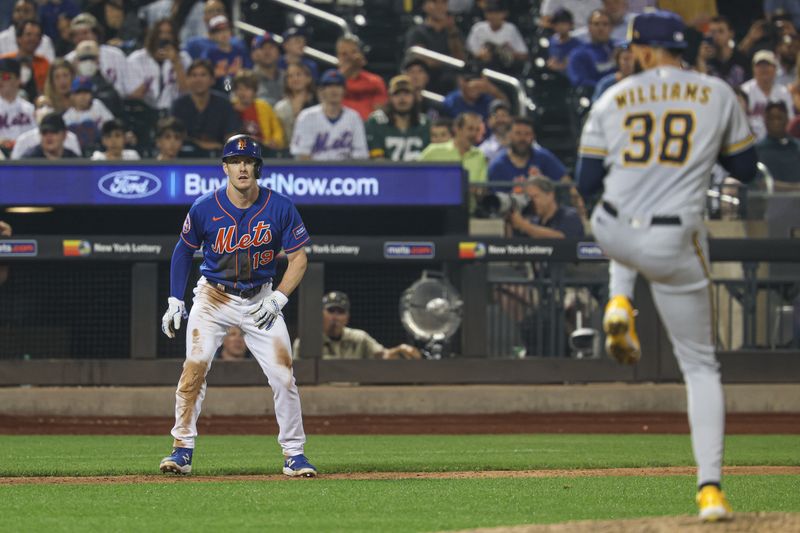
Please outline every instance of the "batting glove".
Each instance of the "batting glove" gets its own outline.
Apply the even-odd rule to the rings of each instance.
[[[279,291],[275,290],[269,297],[263,299],[255,310],[250,313],[254,316],[255,326],[261,329],[268,330],[273,326],[276,319],[280,314],[282,309],[288,302],[288,297]]]
[[[168,309],[162,318],[162,330],[165,335],[170,338],[174,338],[176,330],[180,329],[181,318],[188,318],[184,302],[174,297],[168,297]]]

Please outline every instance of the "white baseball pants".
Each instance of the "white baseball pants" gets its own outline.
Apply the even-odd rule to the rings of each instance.
[[[256,328],[250,312],[254,310],[260,301],[272,294],[271,286],[266,286],[252,298],[243,298],[221,291],[208,282],[205,278],[201,278],[194,290],[193,304],[186,324],[187,332],[186,359],[176,392],[175,425],[171,431],[175,447],[194,448],[197,431],[197,423],[206,389],[206,376],[214,356],[230,326],[238,326],[244,331],[244,341],[263,370],[273,391],[275,413],[279,428],[278,441],[286,457],[304,453],[305,435],[302,422],[301,403],[292,368],[292,356],[290,338],[282,315],[276,319],[269,331]]]
[[[616,217],[607,212],[600,204],[592,213],[592,229],[597,242],[609,257],[621,264],[622,269],[612,263],[610,270],[610,290],[631,285],[629,268],[638,271],[649,281],[653,297],[661,319],[667,331],[686,384],[688,409],[693,451],[698,468],[698,484],[706,482],[720,482],[723,448],[725,408],[719,368],[714,351],[714,320],[707,260],[708,256],[707,232],[700,215],[681,215],[681,225],[651,225],[648,217],[630,216],[621,211]],[[626,279],[614,280],[615,275]]]

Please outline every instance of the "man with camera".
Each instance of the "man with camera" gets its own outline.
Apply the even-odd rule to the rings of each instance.
[[[488,170],[488,178],[490,182],[521,182],[531,177],[543,175],[554,181],[570,181],[565,167],[555,156],[552,152],[536,144],[533,121],[524,117],[518,117],[513,120],[510,133],[510,145],[491,161]],[[495,191],[511,189],[507,187],[494,187]]]
[[[535,215],[526,218],[519,210],[512,210],[507,217],[507,221],[517,235],[526,235],[532,238],[545,239],[582,238],[585,233],[583,223],[579,214],[574,208],[560,205],[556,198],[556,184],[550,179],[540,176],[534,176],[525,182],[524,191],[534,209]]]

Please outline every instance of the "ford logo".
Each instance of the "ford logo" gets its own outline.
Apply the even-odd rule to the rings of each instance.
[[[145,172],[134,170],[121,170],[102,176],[98,182],[98,187],[104,194],[115,198],[128,199],[144,198],[156,194],[162,187],[161,181],[155,175]]]

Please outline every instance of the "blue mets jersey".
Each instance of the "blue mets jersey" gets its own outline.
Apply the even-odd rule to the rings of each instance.
[[[202,247],[204,260],[200,268],[201,274],[211,282],[220,283],[241,290],[245,290],[262,285],[271,281],[276,272],[275,259],[282,248],[288,255],[310,243],[310,238],[298,212],[290,199],[265,187],[259,187],[259,195],[255,203],[247,209],[239,209],[230,202],[224,186],[214,191],[206,194],[196,200],[187,214],[180,237],[182,244],[194,251]]]

